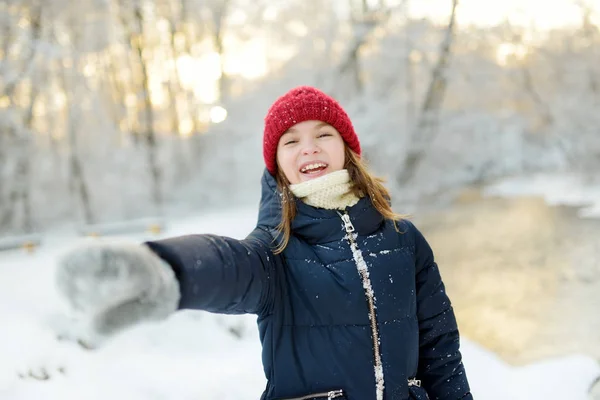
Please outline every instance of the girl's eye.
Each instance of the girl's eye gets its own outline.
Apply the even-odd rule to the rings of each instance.
[[[285,146],[292,144],[297,143],[297,140],[289,140],[285,142],[284,145],[287,145]]]
[[[333,136],[329,133],[326,132],[322,133],[317,137],[319,138]]]

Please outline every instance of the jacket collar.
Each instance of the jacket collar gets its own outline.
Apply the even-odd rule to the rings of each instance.
[[[293,234],[305,240],[311,244],[324,243],[341,239],[345,234],[342,220],[337,210],[327,210],[310,206],[296,199],[297,214],[292,223]],[[275,230],[281,221],[282,211],[280,201],[281,195],[278,190],[275,178],[265,169],[261,182],[262,188],[262,193],[259,210],[258,225],[267,227],[271,231]],[[373,206],[369,198],[365,196],[355,205],[346,209],[354,226],[356,232],[360,235],[368,235],[376,231],[384,221],[383,217]]]

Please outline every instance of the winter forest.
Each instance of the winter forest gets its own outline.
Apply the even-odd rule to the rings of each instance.
[[[600,101],[600,2],[596,0],[79,0],[0,0],[0,255],[1,321],[14,315],[10,305],[22,296],[12,286],[26,277],[26,270],[14,274],[17,264],[39,268],[53,261],[50,254],[23,251],[26,243],[42,246],[67,231],[77,235],[137,221],[159,220],[153,234],[211,229],[242,237],[252,228],[261,189],[263,119],[271,102],[295,85],[313,85],[338,98],[352,119],[362,145],[364,158],[392,192],[395,211],[413,215],[435,249],[464,336],[490,355],[471,356],[475,365],[485,365],[475,379],[483,399],[599,399],[600,355],[600,316]],[[58,361],[51,339],[42,348],[52,348],[51,364],[37,358],[43,351],[36,347],[18,367],[0,362],[0,375],[24,377],[41,367],[47,375],[76,364],[72,355]],[[503,362],[514,383],[528,378],[543,396],[506,397],[501,384],[483,377]],[[231,343],[219,338],[221,344],[239,349],[239,333],[255,331],[255,321],[216,318],[210,325],[233,333]],[[215,391],[196,399],[257,399],[264,382],[248,398]],[[548,384],[563,379],[582,389],[579,398]],[[36,398],[35,391],[20,391],[9,384],[7,399]],[[255,373],[244,378],[262,377],[258,354],[252,354]],[[56,398],[92,398],[55,389]],[[179,325],[192,330],[193,322],[181,320]],[[182,339],[171,327],[170,338]],[[164,224],[175,230],[159,231]],[[540,362],[540,369],[526,368]],[[0,352],[10,350],[6,342]]]
[[[2,129],[0,152],[0,225],[3,233],[30,233],[63,223],[88,224],[161,214],[171,206],[198,209],[212,205],[224,206],[256,197],[261,168],[260,143],[262,120],[271,101],[289,87],[300,84],[316,85],[340,98],[351,114],[364,143],[366,157],[395,192],[420,195],[507,175],[533,171],[576,170],[595,176],[600,167],[597,107],[600,101],[600,17],[593,1],[565,1],[558,25],[552,23],[560,9],[539,21],[523,12],[505,17],[488,12],[495,19],[478,23],[477,13],[489,6],[474,2],[430,1],[292,1],[194,0],[126,1],[88,0],[77,2],[5,0],[0,3],[0,122]]]

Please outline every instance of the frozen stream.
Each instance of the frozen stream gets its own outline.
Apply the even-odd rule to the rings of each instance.
[[[415,216],[415,220],[433,247],[447,287],[456,309],[462,333],[497,353],[508,363],[519,365],[552,356],[579,353],[589,355],[600,361],[600,251],[600,218],[580,218],[582,214],[589,216],[594,206],[582,210],[572,206],[548,205],[548,199],[553,199],[532,182],[527,187],[532,194],[511,192],[507,188],[515,186],[515,182],[511,185],[490,192],[510,197],[485,196],[480,188],[465,191],[453,205],[443,210]],[[600,205],[600,197],[594,192],[587,199],[582,196],[582,203],[588,203],[595,197]],[[576,204],[573,190],[562,193],[570,198],[567,204]],[[583,189],[597,190],[589,185]],[[554,191],[562,189],[557,183]]]

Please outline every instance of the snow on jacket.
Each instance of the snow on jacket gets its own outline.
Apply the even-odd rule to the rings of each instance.
[[[367,198],[346,210],[352,231],[349,236],[348,225],[337,211],[314,208],[297,201],[297,215],[292,224],[293,234],[284,253],[273,255],[274,238],[282,214],[275,179],[265,170],[262,180],[262,196],[257,227],[245,240],[239,240],[213,235],[192,235],[148,242],[149,247],[172,266],[180,284],[181,296],[180,307],[227,314],[253,313],[258,315],[258,325],[262,347],[262,360],[268,384],[261,400],[297,399],[315,399],[378,400],[377,379],[384,381],[383,400],[427,399],[454,400],[472,398],[461,358],[456,320],[431,249],[417,228],[408,221],[399,222],[399,233],[391,221],[384,220]],[[374,307],[369,307],[364,281],[358,271],[357,253],[361,255],[368,270],[369,285],[372,289]],[[352,253],[350,235],[357,248]],[[383,367],[377,375],[377,363]]]

